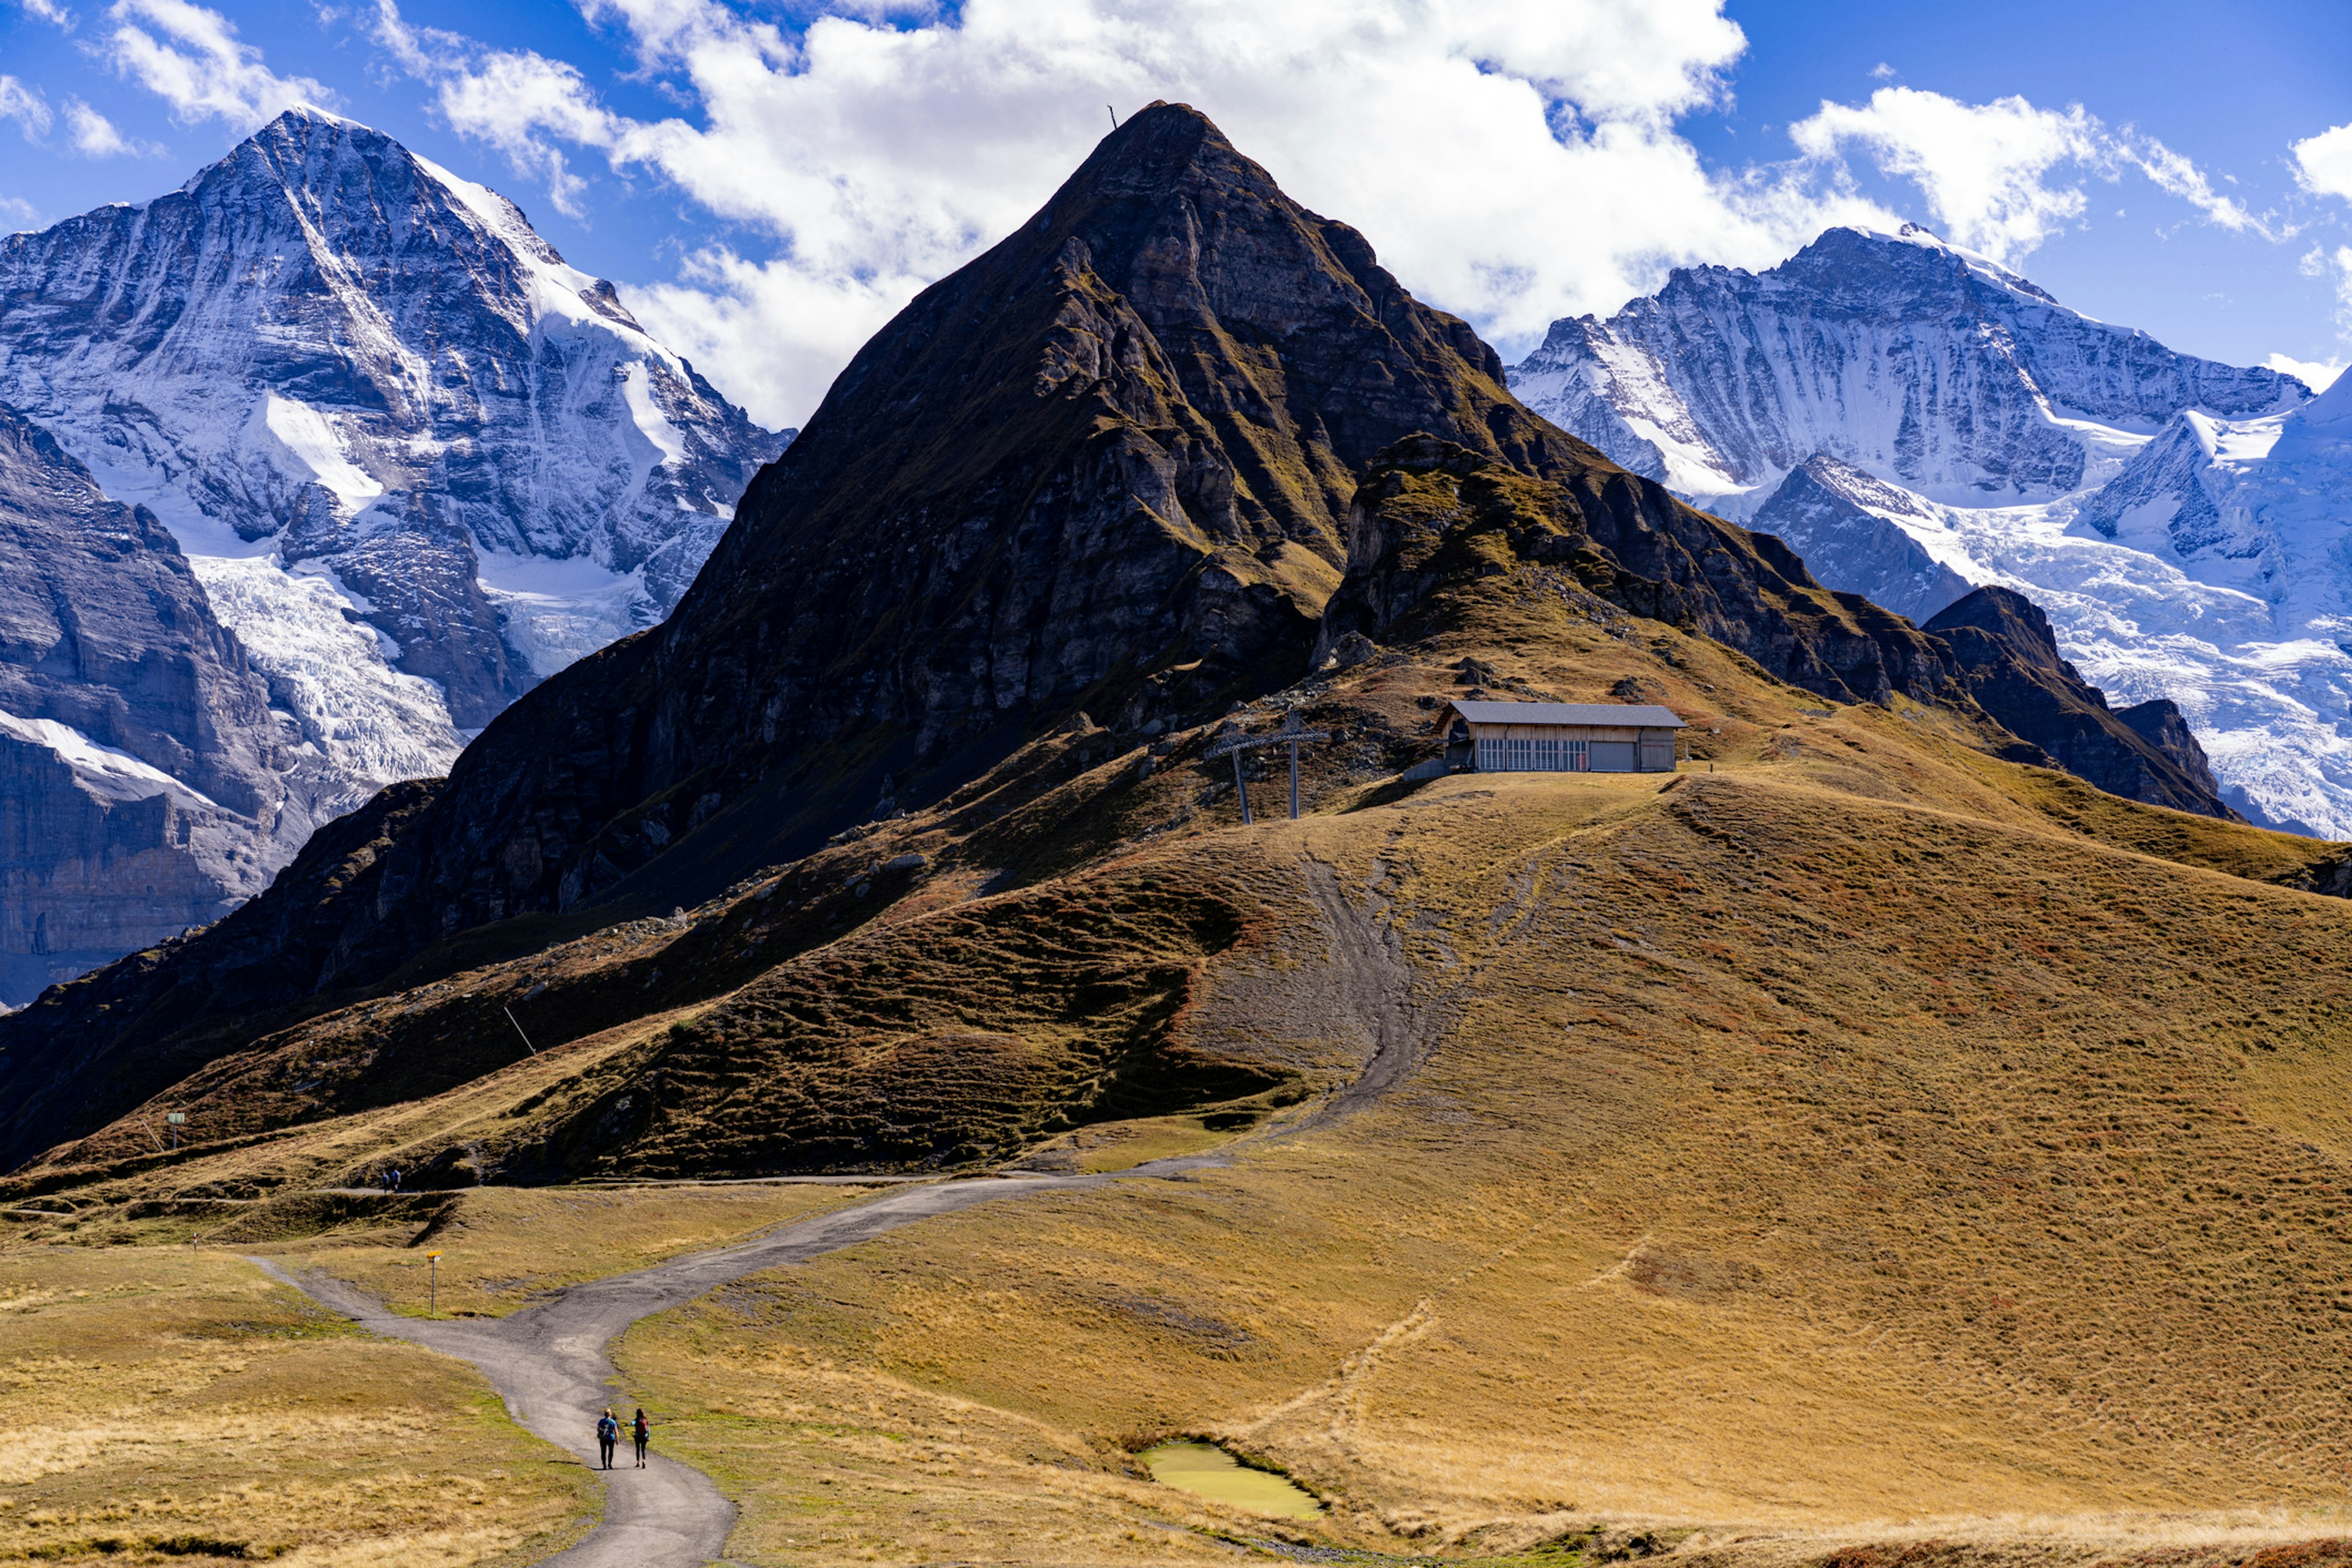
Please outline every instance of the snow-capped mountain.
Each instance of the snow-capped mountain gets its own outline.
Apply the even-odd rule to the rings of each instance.
[[[2352,382],[2315,401],[2294,378],[2179,354],[2143,333],[2084,318],[2009,270],[1910,226],[1897,237],[1834,229],[1787,263],[1757,275],[1715,268],[1677,271],[1661,291],[1612,317],[1556,322],[1543,347],[1510,374],[1515,390],[1540,412],[1704,507],[1784,535],[1831,587],[1888,595],[1891,605],[1923,580],[1912,550],[1969,584],[1999,584],[2026,594],[2048,615],[2063,656],[2123,706],[2171,698],[2195,731],[2231,804],[2258,823],[2352,839]]]
[[[790,438],[760,429],[634,321],[610,285],[567,266],[508,201],[342,118],[307,108],[286,113],[171,195],[0,239],[0,1002],[217,915],[266,885],[316,826],[394,780],[445,773],[467,737],[546,674],[667,614],[694,578],[753,474]]]
[[[273,693],[359,797],[390,779],[444,772],[462,740],[540,678],[667,613],[699,568],[753,472],[782,447],[635,322],[609,284],[568,267],[508,200],[415,156],[385,135],[317,110],[291,110],[173,193],[143,205],[106,206],[42,232],[0,238],[0,398],[50,430],[115,499],[148,506],[170,530]]]
[[[1634,300],[1614,317],[1562,319],[1510,377],[1522,400],[1622,463],[1721,515],[1744,519],[1811,456],[1823,452],[1939,502],[1975,507],[2053,499],[2110,476],[2147,434],[2184,407],[2238,417],[2284,410],[2308,395],[2301,384],[2269,369],[2242,369],[2175,353],[2146,334],[2083,317],[2010,269],[1907,225],[1898,236],[1832,228],[1786,263],[1761,273],[1712,267],[1676,270],[1657,295]]]

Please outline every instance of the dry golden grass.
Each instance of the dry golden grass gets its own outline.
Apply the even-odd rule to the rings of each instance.
[[[807,1184],[759,1183],[536,1189],[479,1188],[452,1194],[430,1223],[337,1232],[261,1248],[293,1268],[319,1268],[349,1281],[404,1313],[424,1315],[428,1299],[428,1252],[439,1251],[437,1305],[442,1316],[502,1316],[572,1284],[646,1267],[669,1258],[721,1247],[772,1227],[872,1196],[872,1187]]]
[[[1233,1125],[1207,1126],[1209,1119],[1225,1120],[1212,1113],[1145,1118],[1088,1124],[1040,1143],[1014,1163],[1021,1170],[1099,1173],[1122,1172],[1150,1161],[1210,1152],[1232,1141],[1243,1129]]]
[[[714,1473],[745,1510],[730,1554],[742,1563],[1191,1561],[1271,1534],[1391,1552],[1604,1558],[1639,1530],[1696,1559],[1890,1568],[2105,1561],[2315,1568],[2347,1552],[2260,1548],[2347,1531],[2352,1303],[2352,1056],[2343,1039],[2352,905],[2276,888],[2335,849],[2138,805],[1986,757],[1946,713],[1822,705],[1713,646],[1648,623],[1572,615],[1539,584],[1508,581],[1480,635],[1352,671],[1314,700],[1352,735],[1313,762],[1325,815],[1242,834],[1202,776],[1087,752],[964,840],[990,866],[1108,870],[1139,887],[1230,887],[1251,911],[1244,937],[1203,954],[1168,1028],[1175,1043],[1328,1088],[1354,1071],[1381,986],[1334,960],[1333,890],[1392,943],[1427,1053],[1402,1088],[1349,1119],[1310,1126],[1303,1105],[1238,1138],[1198,1112],[1079,1127],[1027,1157],[1100,1172],[1226,1142],[1228,1168],[974,1210],[737,1287],[634,1330],[618,1350],[628,1380],[667,1413],[660,1441]],[[38,1235],[167,1241],[199,1226],[252,1236],[412,1302],[423,1227],[451,1239],[453,1308],[500,1312],[562,1281],[620,1270],[841,1196],[811,1189],[513,1190],[331,1212],[299,1194],[392,1157],[536,1137],[532,1108],[581,1096],[681,1015],[660,1013],[411,1104],[319,1121],[157,1169],[61,1184],[82,1217],[26,1223]],[[1463,776],[1409,791],[1346,776],[1345,758],[1440,722],[1455,654],[1476,654],[1495,689],[1601,700],[1626,674],[1664,683],[1703,761],[1679,776]],[[1326,1521],[1276,1527],[1148,1481],[1133,1448],[1173,1434],[1217,1435],[1329,1500]],[[880,985],[983,884],[937,818],[892,826],[954,867],[834,956]],[[1024,1040],[1036,1021],[975,992],[971,1029]],[[800,964],[812,1006],[841,1002],[828,962]]]
[[[0,1453],[0,1563],[147,1563],[265,1556],[302,1568],[461,1568],[535,1561],[579,1535],[596,1505],[585,1468],[514,1426],[472,1370],[415,1348],[369,1339],[234,1256],[173,1249],[17,1247],[0,1253],[0,1406],[7,1415]]]
[[[1402,1092],[1328,1131],[1244,1146],[1231,1170],[977,1210],[740,1287],[631,1332],[623,1363],[675,1409],[670,1441],[712,1463],[744,1500],[743,1560],[1147,1561],[1201,1550],[1197,1538],[1137,1525],[1135,1511],[1244,1531],[1241,1517],[1136,1485],[1126,1452],[1153,1436],[1212,1432],[1285,1468],[1333,1504],[1323,1538],[1361,1547],[1483,1553],[1611,1526],[1707,1527],[1692,1550],[1820,1552],[1836,1540],[2044,1541],[2062,1554],[2273,1541],[2342,1531],[2352,1441],[2344,1367],[2352,1351],[2352,1190],[2341,1024],[2352,907],[2093,843],[2011,799],[1979,816],[1977,781],[1917,750],[1890,764],[1867,714],[1815,728],[1774,763],[1676,780],[1476,777],[1446,781],[1398,805],[1265,829],[1246,844],[1271,907],[1318,862],[1397,931],[1437,1034],[1431,1058]],[[1269,980],[1311,994],[1312,975],[1286,963],[1218,972],[1264,1021]]]

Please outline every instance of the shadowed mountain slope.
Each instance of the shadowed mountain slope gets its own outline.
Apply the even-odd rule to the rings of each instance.
[[[383,811],[391,832],[361,831],[368,869],[346,881],[296,878],[215,931],[52,994],[0,1026],[0,1103],[43,1106],[0,1134],[0,1160],[15,1161],[118,1117],[135,1054],[189,1064],[236,1052],[373,986],[404,984],[710,898],[866,817],[943,801],[963,816],[1006,809],[1045,756],[992,769],[1088,711],[1126,733],[1186,727],[1306,676],[1320,616],[1342,573],[1360,587],[1420,547],[1383,554],[1361,527],[1360,485],[1378,498],[1443,468],[1474,514],[1491,501],[1507,516],[1456,531],[1440,566],[1465,580],[1538,564],[1621,620],[1628,611],[1736,650],[1769,676],[1833,701],[1935,705],[1971,743],[2040,761],[1984,718],[1944,644],[1861,597],[1822,590],[1785,546],[1693,510],[1528,412],[1503,386],[1499,361],[1462,322],[1414,302],[1351,229],[1298,207],[1196,111],[1161,104],[1135,116],[1105,141],[1031,223],[911,303],[858,354],[800,437],[747,492],[735,522],[672,620],[563,670],[494,721],[430,801]],[[373,1092],[433,1092],[480,1071],[485,1058],[431,1037]],[[644,982],[677,1003],[702,1000],[753,973],[742,952],[688,985],[676,966]],[[648,1008],[644,995],[604,997],[600,1027]],[[1391,638],[1388,618],[1355,608],[1333,623]]]

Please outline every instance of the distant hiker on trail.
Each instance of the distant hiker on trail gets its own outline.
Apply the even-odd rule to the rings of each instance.
[[[646,1468],[647,1451],[649,1437],[649,1422],[641,1406],[635,1412],[632,1428],[635,1445],[636,1468]]]
[[[610,1410],[606,1408],[596,1424],[596,1434],[601,1454],[602,1468],[608,1470],[612,1468],[620,1426]]]

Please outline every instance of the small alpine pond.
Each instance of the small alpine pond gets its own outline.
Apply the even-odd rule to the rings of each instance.
[[[1322,1508],[1312,1496],[1282,1475],[1242,1466],[1231,1454],[1209,1442],[1181,1440],[1160,1444],[1139,1454],[1155,1481],[1265,1515],[1300,1519],[1319,1516]]]

